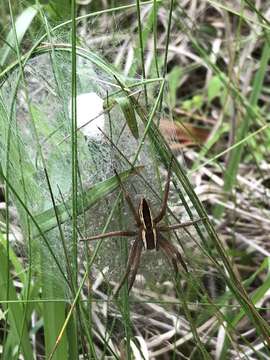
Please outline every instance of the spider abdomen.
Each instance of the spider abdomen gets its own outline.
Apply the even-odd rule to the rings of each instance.
[[[157,248],[156,234],[155,229],[151,230],[147,230],[149,231],[142,230],[142,238],[144,245],[145,249],[148,250],[152,250]]]

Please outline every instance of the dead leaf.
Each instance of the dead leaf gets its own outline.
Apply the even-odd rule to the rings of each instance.
[[[210,129],[203,128],[193,124],[188,123],[184,123],[174,122],[164,119],[160,121],[160,130],[163,135],[167,141],[170,145],[172,149],[183,148],[183,147],[200,145],[205,143],[210,133]]]

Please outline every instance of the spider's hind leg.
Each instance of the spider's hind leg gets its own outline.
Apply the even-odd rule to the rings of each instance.
[[[188,269],[180,253],[176,247],[169,241],[165,239],[161,234],[159,237],[159,244],[161,249],[166,256],[171,262],[176,273],[180,272],[179,271],[178,262],[182,265],[183,269],[188,273]]]
[[[131,274],[130,279],[129,285],[128,288],[129,293],[133,285],[136,278],[136,277],[138,270],[140,262],[141,254],[143,247],[143,246],[142,242],[139,242],[138,247],[134,261],[134,262],[132,265],[130,273]]]
[[[131,249],[128,260],[127,265],[125,272],[116,288],[113,293],[113,297],[117,297],[119,292],[123,285],[129,274],[130,273],[132,274],[131,279],[132,277],[132,280],[129,285],[129,292],[134,282],[138,268],[142,249],[142,245],[138,238],[134,241],[134,242]]]

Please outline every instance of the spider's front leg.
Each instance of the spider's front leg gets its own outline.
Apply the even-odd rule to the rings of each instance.
[[[204,218],[200,218],[202,219],[197,219],[181,223],[178,223],[167,226],[166,225],[162,225],[158,226],[158,230],[164,232],[168,232],[172,230],[175,230],[181,228],[187,227],[195,224],[204,220]]]
[[[122,231],[116,231],[105,233],[100,234],[85,238],[80,239],[80,241],[91,241],[99,239],[102,239],[110,237],[131,237],[136,235],[136,232],[127,230],[128,231],[124,231],[120,230]]]
[[[116,170],[114,171],[125,198],[130,209],[136,222],[137,226],[140,226],[141,223],[135,207],[128,192],[127,191],[124,186],[119,175]]]
[[[170,187],[171,174],[172,158],[170,164],[168,171],[167,179],[165,187],[164,192],[161,209],[159,213],[154,219],[154,223],[157,223],[161,221],[165,215],[166,213],[168,199]]]

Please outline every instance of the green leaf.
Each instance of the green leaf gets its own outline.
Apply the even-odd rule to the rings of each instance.
[[[182,107],[184,110],[191,111],[197,110],[201,109],[202,106],[204,101],[202,96],[200,95],[195,95],[190,99],[183,102]]]
[[[71,1],[69,0],[51,0],[46,2],[47,4],[47,9],[54,21],[64,20],[70,18],[71,8]],[[42,2],[45,3],[45,1]]]
[[[176,103],[176,98],[177,90],[179,86],[181,77],[183,73],[182,68],[178,66],[175,66],[170,72],[167,77],[167,78],[169,89],[170,102],[172,107],[175,107]]]
[[[30,26],[34,18],[38,12],[38,7],[36,6],[30,6],[21,13],[16,20],[15,24],[16,32],[16,36],[15,38],[14,34],[13,29],[11,29],[7,37],[6,41],[6,45],[1,48],[0,53],[0,65],[3,66],[5,65],[9,57],[12,53],[15,53],[16,39],[17,36],[18,45],[19,44],[20,44],[26,32]]]
[[[213,76],[209,82],[208,87],[208,99],[209,103],[215,98],[220,96],[221,94],[221,92],[224,86],[222,81],[221,80],[219,76]]]
[[[17,293],[12,281],[13,277],[13,274],[10,274],[9,279],[10,279],[9,286],[9,300],[15,301],[8,304],[8,308],[5,303],[6,299],[7,289],[7,276],[8,266],[7,268],[8,257],[6,248],[3,245],[2,235],[0,235],[1,242],[0,243],[0,261],[1,265],[0,278],[0,301],[4,303],[2,305],[4,310],[8,309],[9,317],[8,315],[9,329],[9,340],[12,345],[21,343],[21,351],[25,358],[30,360],[34,358],[26,326],[22,327],[24,323],[24,312],[23,305],[20,301],[18,297]],[[9,348],[5,348],[5,352],[9,352]],[[8,358],[3,355],[4,358]]]
[[[44,331],[45,335],[45,345],[47,358],[49,358],[49,355],[54,347],[65,320],[67,310],[66,305],[60,302],[46,302],[46,300],[43,304]],[[54,282],[53,283],[45,272],[43,272],[43,284],[47,284],[43,288],[42,297],[45,299],[56,299],[61,297],[61,291],[60,285],[56,290]],[[65,331],[62,336],[56,351],[54,355],[54,359],[57,360],[68,359],[68,341],[67,334]],[[64,298],[64,293],[62,295]]]
[[[97,202],[102,199],[107,195],[118,187],[119,183],[117,178],[118,177],[114,176],[110,178],[95,185],[89,189],[78,196],[78,214],[83,211],[87,210]],[[57,218],[55,215],[55,210],[61,223],[63,223],[69,219],[70,219],[72,212],[72,199],[68,199],[66,203],[62,203],[54,208],[53,207],[35,216],[35,220],[39,226],[43,233],[44,233],[58,226]],[[124,181],[128,179],[130,175],[133,175],[140,170],[141,167],[136,167],[136,168],[123,172],[119,175],[122,181]],[[34,229],[34,236],[40,235],[39,231],[36,229]]]
[[[139,138],[139,133],[137,123],[136,115],[134,109],[134,108],[128,97],[117,97],[114,99],[116,103],[118,103],[124,115],[128,126],[132,134],[136,140]]]

